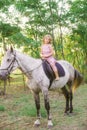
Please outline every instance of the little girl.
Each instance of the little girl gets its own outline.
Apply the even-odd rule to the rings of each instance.
[[[41,47],[41,54],[40,55],[42,59],[46,59],[51,66],[55,74],[56,78],[55,80],[59,80],[59,77],[57,69],[55,64],[56,62],[55,58],[53,57],[54,53],[54,51],[51,44],[52,39],[50,35],[45,35],[43,39],[43,45]]]

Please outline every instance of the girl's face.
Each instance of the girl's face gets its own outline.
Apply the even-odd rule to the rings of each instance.
[[[45,37],[44,40],[44,44],[49,44],[51,40],[50,39],[49,37]]]

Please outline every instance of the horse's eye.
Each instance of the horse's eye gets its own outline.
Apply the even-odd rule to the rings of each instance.
[[[11,59],[7,59],[7,62],[11,61],[9,60]]]

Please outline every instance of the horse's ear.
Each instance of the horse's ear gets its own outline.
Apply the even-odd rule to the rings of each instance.
[[[13,48],[14,47],[10,46],[10,51],[13,52]]]

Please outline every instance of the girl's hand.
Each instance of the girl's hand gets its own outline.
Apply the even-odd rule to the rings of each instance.
[[[46,58],[42,55],[44,54],[40,54],[41,58],[43,59]]]

